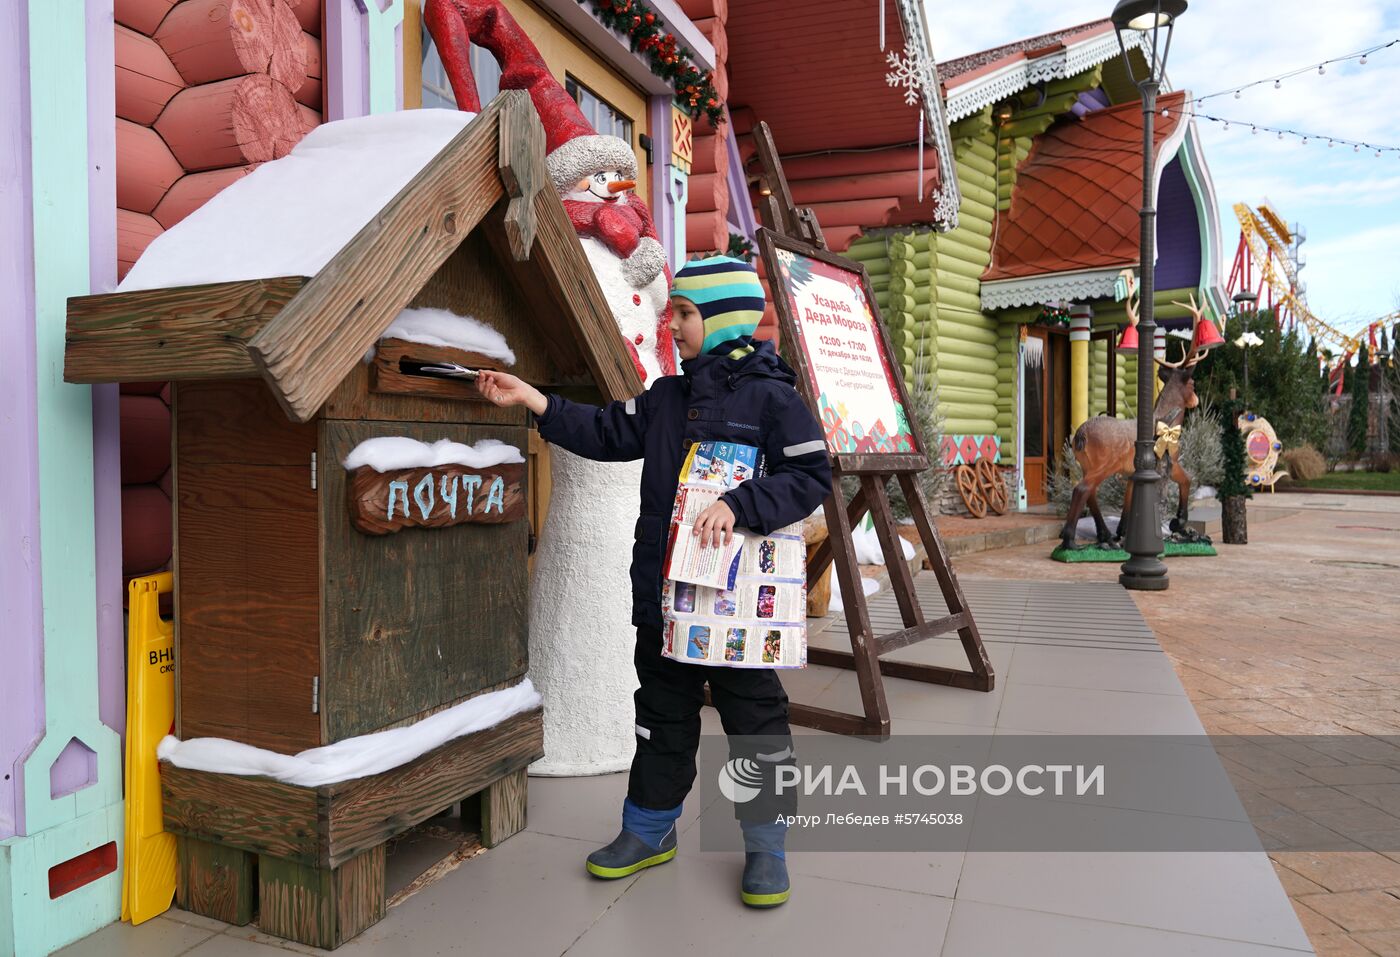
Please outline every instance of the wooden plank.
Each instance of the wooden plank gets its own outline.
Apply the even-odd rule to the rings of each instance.
[[[437,378],[405,372],[401,365],[403,360],[424,363],[450,362],[476,369],[504,370],[508,365],[501,360],[451,347],[429,345],[397,339],[382,339],[377,343],[370,376],[370,388],[377,392],[411,395],[427,395],[466,401],[485,402],[475,383],[469,380]]]
[[[68,301],[64,378],[67,382],[84,383],[155,380],[251,378],[259,373],[247,351],[247,344],[297,293],[307,281],[303,276],[271,279],[72,297]]]
[[[381,844],[335,868],[316,867],[261,854],[258,861],[259,901],[259,927],[265,933],[323,949],[335,949],[382,919],[385,911],[385,847]]]
[[[456,465],[380,472],[369,466],[362,466],[353,472],[349,484],[348,505],[352,524],[361,532],[371,535],[391,534],[410,528],[445,528],[465,524],[497,524],[518,521],[526,516],[525,463],[478,468]]]
[[[394,394],[371,391],[370,385],[370,366],[359,362],[347,374],[321,409],[319,420],[386,420],[452,423],[484,423],[526,425],[528,414],[523,407],[499,408],[489,403],[464,401],[443,396]]]
[[[288,420],[263,382],[255,377],[229,381],[178,383],[175,387],[178,411],[174,418],[178,446],[177,467],[185,463],[234,464],[309,467],[311,454],[315,451],[316,433],[314,426],[293,423]]]
[[[956,631],[965,626],[967,619],[966,614],[957,614],[918,624],[881,636],[878,641],[882,655],[926,639]]]
[[[498,141],[498,167],[506,195],[510,198],[504,217],[504,229],[514,260],[521,261],[528,259],[535,240],[537,225],[535,202],[537,195],[546,190],[552,195],[556,195],[544,166],[545,134],[538,114],[533,110],[512,109],[502,111]]]
[[[321,743],[320,722],[312,707],[312,680],[319,672],[319,573],[316,493],[311,486],[316,429],[289,423],[258,379],[229,382],[179,384],[176,391],[175,482],[178,670],[177,727],[183,737],[218,736],[289,754]]]
[[[522,768],[497,780],[482,792],[481,811],[482,843],[488,848],[494,847],[523,829],[526,825],[528,783],[526,770]]]
[[[429,442],[444,438],[469,445],[490,437],[524,450],[528,441],[526,427],[468,426],[391,422],[350,422],[322,421],[319,462],[322,650],[320,702],[325,744],[378,729],[468,696],[526,671],[527,655],[527,523],[474,524],[435,529],[409,529],[391,536],[367,536],[354,528],[346,504],[350,474],[340,464],[361,440],[398,435]]]
[[[502,778],[524,773],[529,763],[543,756],[543,711],[536,709],[515,716],[490,728],[449,742],[413,762],[383,774],[323,788],[329,810],[326,862],[335,867],[365,849],[381,843],[474,793],[488,789]],[[512,819],[505,813],[509,808],[498,803],[498,835]],[[491,798],[482,799],[484,828]]]
[[[245,851],[180,835],[177,839],[177,867],[176,906],[183,910],[238,926],[246,925],[252,921],[255,908],[256,881],[253,855]]]
[[[533,109],[524,91],[505,91],[458,134],[424,169],[313,278],[295,299],[248,343],[251,354],[290,418],[299,422],[309,421],[400,310],[404,308],[465,237],[473,231],[504,192],[496,166],[501,111]]]
[[[183,769],[167,763],[161,763],[161,786],[165,829],[172,833],[210,843],[313,865],[321,863],[326,853],[317,823],[321,815],[320,798],[315,790],[284,784],[269,779],[220,774]]]

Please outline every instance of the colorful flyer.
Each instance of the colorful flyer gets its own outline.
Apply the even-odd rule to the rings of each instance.
[[[691,529],[698,516],[728,490],[763,473],[759,449],[730,442],[703,442],[692,445],[681,471],[673,511],[662,600],[664,622],[663,654],[678,661],[720,667],[801,668],[806,666],[806,549],[798,523],[764,536],[737,529],[730,548],[699,548]]]

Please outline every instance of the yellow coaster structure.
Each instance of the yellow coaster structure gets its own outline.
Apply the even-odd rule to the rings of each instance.
[[[125,848],[126,856],[122,879],[122,919],[135,925],[164,913],[171,905],[176,886],[176,839],[163,828],[157,745],[171,730],[174,714],[175,681],[173,623],[160,618],[159,596],[173,592],[173,573],[167,572],[131,580],[129,590],[127,730],[125,764],[126,796]]]

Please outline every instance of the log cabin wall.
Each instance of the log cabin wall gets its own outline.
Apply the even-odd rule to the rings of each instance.
[[[115,0],[115,61],[117,240],[117,277],[122,278],[152,240],[261,163],[285,155],[323,116],[321,0]],[[127,383],[121,389],[123,573],[127,578],[165,568],[172,554],[170,480],[170,392],[160,383]]]

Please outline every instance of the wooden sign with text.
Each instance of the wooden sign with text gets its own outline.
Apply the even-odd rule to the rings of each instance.
[[[470,523],[497,524],[516,521],[525,517],[526,506],[524,481],[526,464],[512,463],[478,470],[459,465],[380,472],[366,466],[355,470],[348,486],[351,522],[359,531],[373,535],[391,534],[406,528],[441,528]]]

